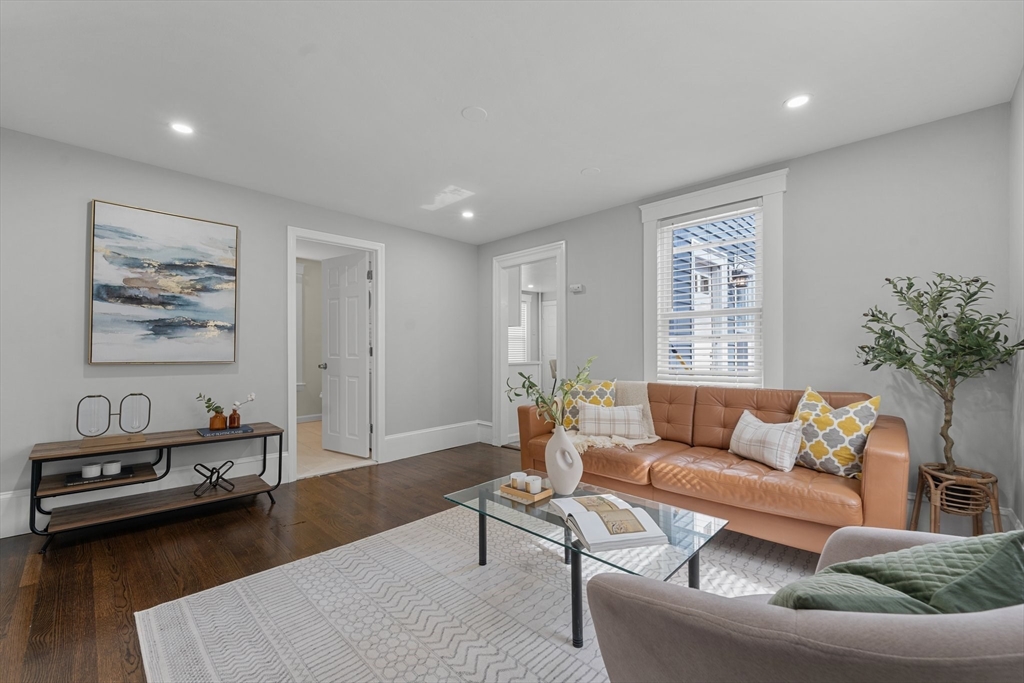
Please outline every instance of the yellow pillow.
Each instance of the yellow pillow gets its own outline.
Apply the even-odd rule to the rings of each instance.
[[[614,380],[593,383],[587,386],[573,385],[567,394],[563,421],[564,429],[579,429],[579,404],[584,403],[604,407],[615,407],[615,384]]]
[[[860,480],[863,467],[863,455],[868,435],[876,422],[879,413],[880,395],[835,410],[816,392],[808,386],[794,414],[794,419],[802,422],[802,439],[796,464],[818,471]]]

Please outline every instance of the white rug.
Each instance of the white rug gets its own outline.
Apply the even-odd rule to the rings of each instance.
[[[488,523],[488,566],[477,565],[478,515],[459,507],[362,540],[135,614],[147,679],[152,682],[191,681],[603,681],[608,680],[584,600],[585,647],[571,647],[570,571],[560,548],[496,521]],[[701,551],[701,589],[727,596],[774,592],[784,585],[813,572],[818,555],[724,531]],[[584,579],[612,568],[584,557]],[[686,586],[685,567],[670,581]]]

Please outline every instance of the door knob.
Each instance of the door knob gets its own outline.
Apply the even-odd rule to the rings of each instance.
[[[318,368],[322,370],[327,370],[328,366],[326,362],[318,365]]]

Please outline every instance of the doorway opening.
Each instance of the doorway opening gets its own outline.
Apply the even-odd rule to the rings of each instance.
[[[521,385],[522,379],[519,374],[530,376],[547,392],[551,389],[559,373],[564,374],[566,358],[566,330],[565,299],[566,285],[565,262],[565,242],[553,244],[495,257],[493,261],[493,350],[492,445],[519,448],[517,408],[530,403],[524,396],[512,404],[505,394],[509,382],[514,386]]]
[[[383,427],[382,374],[383,343],[382,308],[383,245],[375,243],[289,227],[288,259],[289,271],[288,315],[289,421],[291,427],[289,441],[291,480],[375,464],[380,458],[378,435]]]

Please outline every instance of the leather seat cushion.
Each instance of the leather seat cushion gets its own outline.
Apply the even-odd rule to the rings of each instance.
[[[835,526],[862,525],[863,515],[859,481],[797,467],[789,472],[782,472],[757,462],[741,458],[721,449],[705,447],[694,447],[658,460],[650,468],[651,482],[655,488],[705,500],[714,501],[752,510]]]
[[[667,456],[684,451],[689,446],[664,439],[651,444],[637,446],[631,451],[621,447],[599,448],[588,448],[581,456],[585,472],[616,480],[639,485],[646,485],[652,483],[649,472],[652,464]],[[544,449],[551,435],[546,434],[533,438],[528,445],[530,458],[544,462]]]

